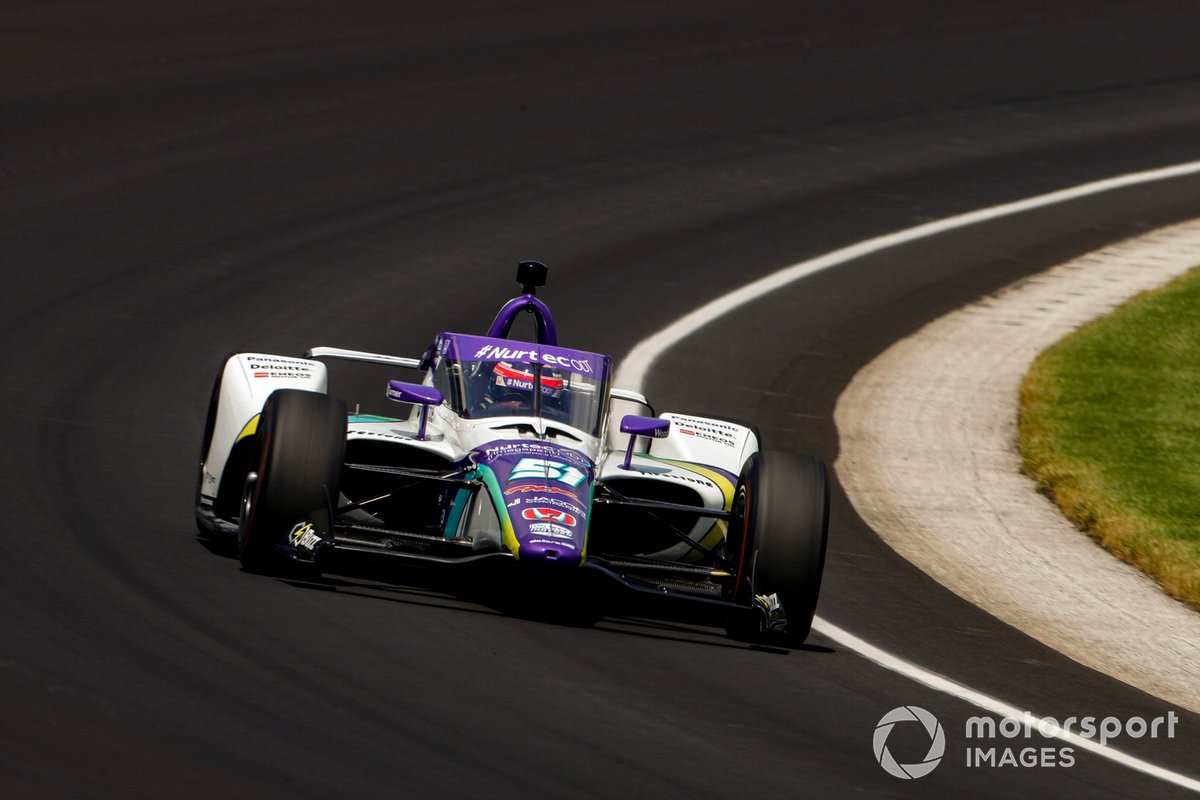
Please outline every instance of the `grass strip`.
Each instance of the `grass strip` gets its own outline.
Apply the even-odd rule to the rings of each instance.
[[[1040,355],[1025,376],[1020,395],[1019,445],[1025,471],[1042,485],[1068,518],[1095,537],[1106,548],[1156,579],[1169,594],[1200,609],[1200,271],[1199,267],[1159,289],[1140,294],[1112,312],[1075,331]]]

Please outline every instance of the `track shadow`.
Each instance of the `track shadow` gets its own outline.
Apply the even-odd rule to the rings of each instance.
[[[789,645],[781,638],[750,642],[729,639],[719,626],[695,621],[640,615],[624,608],[607,609],[584,603],[575,604],[559,594],[551,603],[533,587],[514,593],[511,586],[479,585],[464,587],[461,580],[452,580],[440,573],[408,575],[389,574],[384,578],[377,570],[363,569],[349,573],[328,574],[312,578],[280,577],[280,582],[296,588],[428,608],[496,617],[506,617],[565,627],[590,628],[600,635],[625,636],[783,656],[793,653],[832,654],[838,651],[826,646],[813,644]]]
[[[694,644],[775,655],[787,655],[793,652],[828,654],[838,652],[828,647],[809,643],[790,645],[781,637],[747,642],[727,637],[720,624],[702,614],[657,615],[618,600],[610,593],[599,594],[566,580],[549,585],[537,582],[518,582],[481,573],[453,574],[441,570],[341,561],[335,569],[318,575],[288,574],[274,576],[280,582],[296,588],[395,603],[490,616],[501,616],[566,627],[593,628],[599,633]],[[235,540],[197,534],[196,541],[214,555],[234,559],[238,556]]]
[[[770,655],[787,655],[794,651],[828,655],[837,651],[818,644],[789,645],[783,637],[768,636],[753,642],[727,637],[721,622],[704,613],[656,614],[651,610],[620,599],[618,594],[579,586],[570,577],[550,583],[520,582],[472,571],[451,572],[354,560],[337,563],[335,570],[308,576],[304,571],[274,576],[279,582],[295,588],[467,613],[527,620],[549,625],[594,628],[595,632],[758,652]],[[198,535],[195,540],[210,553],[229,559],[238,559],[238,547],[232,538]]]
[[[198,543],[211,553],[215,555],[227,558],[237,558],[237,542],[231,537],[216,537],[202,533],[198,533],[195,538]]]

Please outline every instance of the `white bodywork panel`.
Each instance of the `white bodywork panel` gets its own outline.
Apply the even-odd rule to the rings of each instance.
[[[253,432],[252,422],[256,421],[268,396],[277,389],[297,389],[322,393],[327,392],[327,371],[325,365],[318,361],[275,355],[249,353],[231,356],[227,361],[222,374],[217,416],[208,452],[205,456],[202,476],[201,497],[210,501],[216,496],[224,468],[233,445],[243,436]]]
[[[669,435],[664,439],[654,441],[651,450],[655,455],[716,466],[737,475],[748,458],[761,447],[752,429],[727,421],[673,413],[663,413],[660,418],[672,420]]]
[[[662,413],[659,418],[671,420],[671,425],[665,438],[638,437],[629,470],[622,468],[629,435],[619,433],[621,415],[614,413],[609,426],[609,450],[600,467],[600,480],[616,479],[678,482],[698,493],[705,508],[728,510],[732,508],[737,478],[746,460],[761,448],[752,429],[726,421],[673,413]],[[727,526],[723,521],[714,522],[711,518],[700,518],[689,535],[691,539],[711,548],[723,539]],[[694,550],[681,543],[662,551],[642,555],[674,560],[688,557]],[[733,481],[721,472],[734,476]]]

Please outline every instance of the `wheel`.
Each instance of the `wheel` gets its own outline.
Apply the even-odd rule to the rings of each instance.
[[[779,452],[767,451],[753,455],[743,469],[738,486],[730,544],[740,550],[739,567],[740,582],[735,589],[735,601],[762,606],[762,620],[769,623],[781,611],[786,620],[785,637],[790,644],[801,645],[809,633],[817,603],[823,570],[828,532],[829,493],[826,469],[820,460]],[[763,627],[751,625],[744,616],[730,621],[729,633],[736,638],[752,638],[763,632]]]
[[[247,477],[239,519],[239,555],[243,568],[251,572],[272,573],[282,570],[284,559],[274,546],[299,523],[310,522],[327,537],[332,535],[332,502],[337,499],[344,456],[347,418],[345,404],[339,399],[323,394],[298,390],[277,390],[271,394],[264,406],[256,438],[256,471]]]

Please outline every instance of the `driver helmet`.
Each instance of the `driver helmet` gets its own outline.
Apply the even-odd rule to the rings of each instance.
[[[493,404],[503,405],[510,408],[528,410],[532,413],[533,401],[532,391],[535,375],[532,365],[524,363],[517,364],[501,361],[494,365],[488,392],[488,396]],[[562,397],[566,384],[566,378],[560,371],[550,368],[542,368],[540,382],[543,401],[550,400],[557,400]]]

